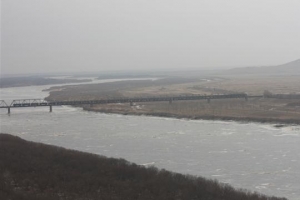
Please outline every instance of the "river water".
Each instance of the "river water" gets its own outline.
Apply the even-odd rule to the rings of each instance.
[[[45,143],[117,158],[122,158],[135,163],[148,166],[153,165],[157,167],[181,173],[201,176],[212,179],[216,179],[221,182],[228,183],[234,187],[247,189],[265,194],[286,197],[291,200],[300,200],[300,126],[289,126],[276,129],[273,124],[246,123],[198,120],[185,120],[143,116],[126,116],[114,114],[106,114],[84,111],[82,109],[66,106],[53,107],[53,112],[49,113],[49,107],[35,108],[11,108],[11,114],[7,115],[7,109],[0,109],[1,132],[16,135],[27,140]],[[12,99],[35,98],[45,98],[49,93],[41,91],[51,86],[32,86],[26,87],[0,89],[1,99],[9,103]]]

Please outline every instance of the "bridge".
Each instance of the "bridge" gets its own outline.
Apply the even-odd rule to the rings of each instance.
[[[183,96],[161,97],[149,97],[121,98],[107,99],[93,100],[71,101],[47,101],[43,99],[22,99],[12,100],[11,104],[7,104],[4,100],[0,100],[0,108],[8,109],[8,114],[10,114],[12,108],[36,107],[48,106],[50,110],[48,111],[52,112],[52,106],[75,105],[87,105],[102,104],[125,103],[130,103],[131,107],[133,103],[146,102],[153,102],[168,101],[170,104],[174,101],[200,100],[207,100],[208,104],[213,99],[228,99],[239,98],[243,99],[248,100],[248,98],[262,97],[264,96],[249,96],[244,93],[239,93],[235,94],[212,95],[195,95]]]

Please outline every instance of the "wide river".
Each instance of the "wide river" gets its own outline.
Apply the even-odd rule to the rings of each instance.
[[[265,194],[286,197],[291,200],[300,200],[300,126],[289,126],[281,128],[275,128],[273,124],[246,123],[198,120],[185,120],[155,117],[139,116],[128,116],[113,114],[106,114],[84,111],[79,108],[64,106],[62,107],[53,107],[53,112],[49,113],[49,107],[37,108],[13,108],[9,116],[6,109],[0,109],[1,132],[16,135],[27,140],[45,143],[117,158],[122,158],[135,163],[148,166],[152,165],[176,172],[201,176],[231,184],[235,187],[247,189]],[[49,93],[41,91],[51,86],[31,86],[25,87],[0,89],[0,99],[9,102],[13,99],[44,98]]]

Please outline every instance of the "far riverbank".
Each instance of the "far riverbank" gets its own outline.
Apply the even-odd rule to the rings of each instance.
[[[183,115],[168,113],[159,113],[155,112],[151,113],[131,112],[126,111],[100,110],[88,107],[83,107],[84,110],[89,111],[104,113],[111,114],[132,115],[141,116],[146,116],[163,117],[179,119],[201,120],[210,120],[229,121],[233,121],[247,123],[251,122],[264,123],[270,123],[279,124],[275,127],[279,127],[287,125],[300,125],[300,119],[283,119],[263,118],[238,117],[222,116],[206,115],[200,116],[202,115],[196,116]]]
[[[244,116],[238,117],[228,116],[206,115],[193,115],[173,113],[161,112],[146,112],[131,110],[133,111],[123,110],[119,110],[100,108],[100,109],[96,107],[82,106],[83,110],[97,112],[111,114],[133,115],[138,116],[148,116],[163,117],[180,119],[201,120],[210,120],[229,121],[233,121],[245,123],[253,122],[260,123],[270,123],[277,124],[276,127],[280,127],[288,125],[300,125],[300,119],[295,119],[297,118],[291,119],[270,118],[250,117],[242,117]]]
[[[128,115],[145,115],[165,117],[193,119],[218,120],[230,120],[246,122],[250,122],[294,124],[300,124],[300,112],[299,99],[289,98],[264,98],[258,97],[256,98],[250,98],[246,101],[245,99],[215,99],[208,102],[206,100],[174,101],[170,104],[169,102],[149,102],[137,103],[132,106],[128,104],[107,104],[88,106],[90,105],[81,106],[86,110],[107,113],[114,113]],[[166,78],[157,80],[131,80],[107,83],[94,84],[70,86],[66,86],[54,88],[50,88],[50,95],[45,99],[48,101],[69,101],[107,99],[126,98],[172,96],[199,95],[230,94],[239,92],[246,93],[247,91],[236,91],[229,88],[220,90],[215,88],[208,87],[207,84],[213,82],[220,82],[220,79],[211,79],[208,81],[203,79],[181,78]],[[261,95],[262,93],[248,94],[251,95]]]
[[[89,111],[105,113],[110,113],[126,115],[139,115],[163,117],[181,119],[204,120],[210,120],[233,121],[248,123],[248,122],[269,123],[277,124],[278,127],[286,125],[300,125],[300,116],[296,113],[286,110],[285,111],[267,110],[263,114],[263,110],[249,109],[246,107],[247,102],[242,102],[242,100],[218,100],[218,101],[208,105],[203,101],[194,101],[174,102],[175,105],[168,104],[167,102],[159,102],[151,103],[135,104],[132,106],[125,104],[93,105],[92,107],[87,105],[81,106],[84,110]],[[235,106],[240,108],[238,109],[231,108],[227,103],[236,104],[241,103],[246,105],[243,106]],[[250,100],[250,105],[252,101],[259,101],[257,100]],[[264,102],[269,100],[260,100]],[[190,106],[190,109],[186,108]],[[226,109],[223,107],[229,107]]]

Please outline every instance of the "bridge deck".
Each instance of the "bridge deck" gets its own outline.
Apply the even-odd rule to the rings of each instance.
[[[167,101],[172,102],[172,101],[195,100],[203,100],[222,99],[243,98],[245,99],[257,97],[263,97],[261,96],[249,96],[246,94],[240,93],[242,94],[213,95],[198,95],[184,96],[162,97],[151,97],[133,98],[129,98],[107,99],[94,100],[74,101],[49,101],[49,102],[42,99],[23,99],[13,100],[11,104],[9,106],[5,101],[1,100],[0,101],[0,108],[26,107],[31,107],[52,106],[73,105],[96,104],[102,104],[121,103],[144,102],[150,102]]]

